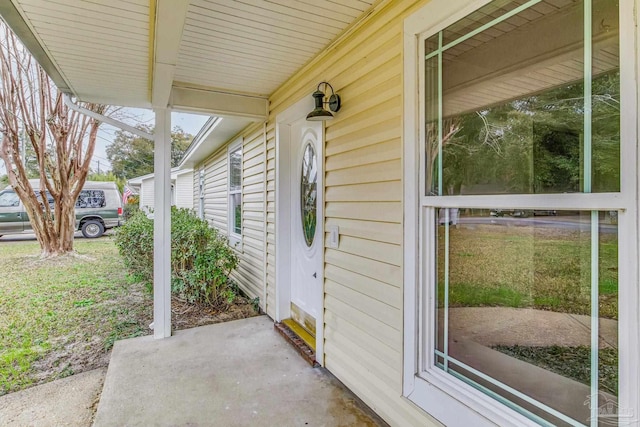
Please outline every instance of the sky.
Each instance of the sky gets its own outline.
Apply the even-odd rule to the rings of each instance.
[[[118,129],[108,124],[101,124],[96,143],[94,155],[91,164],[91,168],[95,171],[106,171],[110,169],[110,165],[106,153],[106,147],[111,144]],[[179,126],[186,132],[194,136],[198,133],[210,116],[186,113],[182,113],[172,112],[172,128]],[[116,113],[116,118],[130,125],[147,124],[153,126],[154,122],[154,114],[151,110],[128,108],[124,108]],[[0,160],[0,175],[6,174],[4,162]]]
[[[100,167],[100,171],[108,170],[110,167],[106,153],[106,147],[111,144],[118,129],[110,125],[101,124],[99,133],[91,166],[96,172]],[[186,132],[194,136],[198,133],[210,116],[186,113],[182,113],[172,112],[172,128],[179,126]],[[154,125],[154,114],[151,110],[127,108],[118,112],[118,119],[130,125],[145,124]]]

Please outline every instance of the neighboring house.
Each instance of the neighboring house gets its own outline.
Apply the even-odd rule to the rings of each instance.
[[[148,1],[134,2],[122,9],[98,8],[69,16],[57,2],[40,8],[25,0],[0,3],[0,13],[13,26],[62,89],[82,99],[157,109],[156,155],[168,156],[162,135],[170,132],[170,108],[215,114],[187,151],[181,167],[192,168],[193,209],[229,236],[243,260],[235,278],[275,322],[292,318],[313,333],[317,360],[391,425],[598,425],[598,421],[637,426],[640,407],[640,322],[638,196],[638,22],[640,12],[636,0],[534,0],[528,1],[474,0],[302,2],[159,1],[154,34],[148,36]],[[329,95],[333,90],[320,82],[329,82],[344,104],[331,121],[307,121],[316,88]],[[491,218],[490,209],[556,211],[560,222],[549,219]],[[110,56],[49,29],[65,29],[97,43],[104,30],[111,37]],[[155,337],[167,336],[167,299],[156,291]],[[94,26],[84,20],[121,14],[131,19],[124,30],[115,18]],[[98,62],[99,79],[76,64]],[[150,72],[145,49],[130,46],[156,48]],[[158,289],[168,292],[168,279],[157,275]],[[446,215],[455,208],[459,213],[455,227]],[[606,223],[604,212],[614,212],[617,224]],[[587,373],[579,379],[565,369]],[[166,215],[155,226],[167,227]]]
[[[192,179],[193,169],[181,169],[177,167],[171,170],[171,205],[181,208],[193,209],[193,186]],[[134,192],[139,196],[140,208],[148,212],[153,210],[154,202],[154,173],[149,174],[133,178],[126,182]]]

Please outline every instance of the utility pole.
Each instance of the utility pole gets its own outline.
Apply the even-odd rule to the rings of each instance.
[[[98,160],[97,163],[97,174],[100,175],[100,160]]]

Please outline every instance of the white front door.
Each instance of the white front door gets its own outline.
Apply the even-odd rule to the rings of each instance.
[[[302,119],[292,123],[289,129],[291,133],[290,160],[290,233],[291,239],[290,252],[292,317],[303,326],[306,321],[319,319],[322,301],[322,262],[323,240],[322,226],[323,220],[322,189],[322,159],[321,154],[322,122],[310,122]],[[305,314],[313,318],[303,320],[297,317],[296,308],[302,310],[302,319]],[[315,332],[315,324],[313,324],[313,332]]]

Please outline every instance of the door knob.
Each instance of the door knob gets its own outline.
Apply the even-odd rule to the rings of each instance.
[[[314,278],[317,278],[317,272],[314,272],[313,275]]]

